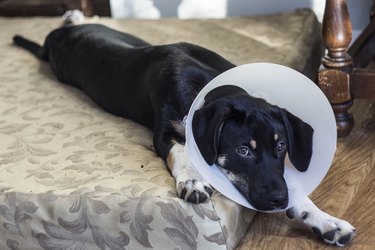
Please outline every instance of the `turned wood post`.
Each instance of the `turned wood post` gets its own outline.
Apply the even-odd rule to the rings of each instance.
[[[324,12],[322,33],[323,41],[327,50],[322,62],[324,69],[319,72],[318,84],[327,97],[331,104],[335,114],[338,132],[338,136],[343,136],[348,135],[353,127],[354,123],[353,116],[347,111],[353,105],[353,99],[350,88],[350,73],[352,69],[353,60],[347,51],[352,37],[352,31],[350,19],[346,1],[344,0],[326,0],[325,12]]]

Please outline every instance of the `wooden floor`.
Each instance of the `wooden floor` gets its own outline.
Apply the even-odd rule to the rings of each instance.
[[[328,174],[321,184],[313,193],[310,197],[318,207],[334,216],[342,218],[350,222],[357,230],[357,235],[353,242],[346,249],[375,249],[375,102],[366,100],[356,100],[354,105],[351,110],[354,116],[356,124],[352,132],[348,137],[339,139],[336,153],[333,164]],[[264,214],[258,213],[254,219],[253,225],[249,229],[243,240],[238,247],[239,250],[260,249],[332,249],[337,248],[329,246],[318,239],[313,232],[294,221],[289,219],[283,214]]]

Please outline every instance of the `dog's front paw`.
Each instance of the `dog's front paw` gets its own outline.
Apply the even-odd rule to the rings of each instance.
[[[341,247],[346,245],[351,242],[355,235],[356,231],[354,227],[349,223],[347,221],[341,220],[326,213],[317,208],[307,197],[305,202],[291,208],[287,212],[287,216],[290,218],[295,218],[309,227],[325,242],[329,244],[336,245]]]
[[[209,184],[204,181],[197,178],[192,178],[194,179],[189,179],[177,182],[177,190],[179,197],[189,202],[196,203],[200,203],[204,202],[210,198],[213,192],[212,188]]]
[[[167,164],[173,175],[176,181],[176,186],[177,192],[179,197],[189,202],[196,203],[200,203],[204,202],[210,198],[213,193],[213,190],[209,183],[207,183],[195,169],[190,161],[186,156],[183,145],[176,143],[172,148],[169,153],[167,160]]]
[[[287,215],[290,219],[294,218],[301,222],[312,229],[323,241],[329,244],[336,245],[341,247],[346,245],[352,241],[355,236],[356,232],[355,228],[351,224],[346,221],[339,219],[328,214],[319,209],[310,199],[306,197],[305,201],[291,208],[287,211]]]
[[[329,216],[323,220],[319,223],[312,227],[312,230],[328,244],[334,244],[341,247],[351,242],[355,235],[356,231],[352,225],[346,221],[342,220]]]

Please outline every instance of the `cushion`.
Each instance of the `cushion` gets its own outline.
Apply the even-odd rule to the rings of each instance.
[[[0,154],[0,249],[141,249],[145,248],[166,249],[233,249],[243,237],[255,213],[234,203],[216,192],[210,201],[200,204],[187,203],[177,197],[174,181],[164,163],[154,152],[152,142],[152,132],[129,120],[114,116],[103,111],[79,90],[62,84],[57,81],[48,64],[40,61],[29,53],[11,44],[13,35],[20,34],[42,44],[49,31],[61,25],[61,18],[34,17],[30,18],[0,18],[1,35],[0,44]],[[116,20],[103,17],[96,21],[116,29],[134,34],[149,42],[156,44],[186,41],[206,47],[220,54],[236,64],[264,61],[278,63],[297,69],[312,78],[316,76],[322,51],[319,25],[312,10],[298,10],[294,12],[253,17],[241,17],[211,20],[179,20],[175,19],[149,20]]]

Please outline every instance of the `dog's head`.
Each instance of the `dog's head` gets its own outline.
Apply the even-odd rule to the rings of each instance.
[[[192,126],[194,138],[203,157],[210,166],[215,163],[221,168],[228,178],[256,209],[266,211],[286,208],[288,204],[288,189],[283,176],[284,172],[284,162],[287,152],[293,166],[302,172],[307,170],[312,156],[312,143],[313,131],[312,127],[284,109],[274,106],[259,98],[252,97],[243,90],[234,86],[225,86],[214,89],[205,97],[205,105],[194,113]]]

